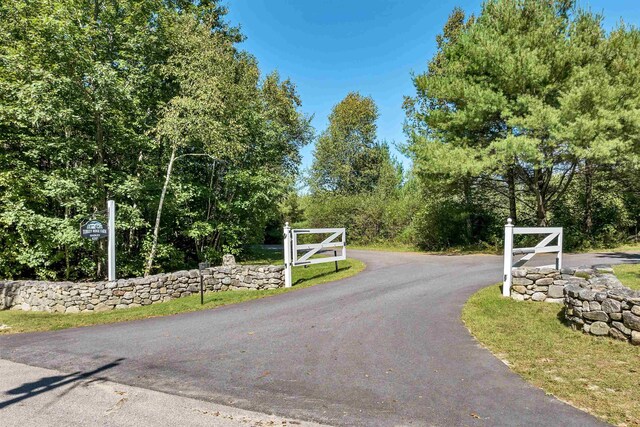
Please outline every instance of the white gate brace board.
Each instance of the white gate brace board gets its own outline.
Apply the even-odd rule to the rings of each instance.
[[[505,227],[504,267],[503,286],[502,292],[504,296],[510,296],[510,290],[512,282],[512,268],[521,266],[531,259],[537,254],[542,253],[555,253],[556,257],[555,266],[550,266],[558,269],[562,269],[563,227],[515,227],[512,223],[512,219],[509,218]],[[547,234],[546,237],[533,247],[517,248],[513,248],[513,236],[517,234],[536,234],[540,235]],[[514,263],[513,258],[514,255],[525,255]],[[557,245],[547,246],[547,245],[557,238]]]
[[[287,221],[284,228],[285,287],[291,287],[291,272],[293,266],[300,266],[346,260],[346,232],[345,228],[322,228],[300,229],[291,229]],[[320,243],[304,244],[298,244],[298,236],[306,234],[331,234]],[[317,258],[310,258],[325,249],[332,249],[336,250],[340,249],[340,254],[332,256]],[[303,255],[299,256],[299,251],[307,251]]]

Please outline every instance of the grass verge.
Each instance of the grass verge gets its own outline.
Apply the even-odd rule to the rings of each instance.
[[[294,285],[292,288],[261,291],[233,291],[204,293],[204,305],[200,304],[200,294],[142,307],[97,313],[62,314],[56,313],[13,311],[0,311],[0,324],[9,325],[9,329],[0,330],[0,334],[57,330],[67,328],[119,322],[154,317],[171,315],[179,313],[210,309],[220,306],[271,296],[353,276],[365,269],[365,264],[355,259],[349,259],[339,262],[337,273],[333,263],[311,265],[307,268],[297,267],[293,269],[292,280]]]
[[[621,264],[613,266],[616,275],[622,282],[626,286],[632,289],[640,290],[640,264]]]
[[[509,365],[512,370],[534,385],[570,404],[586,411],[610,423],[631,426],[640,426],[640,347],[605,337],[595,337],[571,330],[563,321],[562,306],[529,302],[518,302],[501,296],[499,286],[495,285],[479,291],[468,300],[463,310],[462,319],[473,335],[497,357]],[[640,264],[635,264],[635,280],[640,281]]]

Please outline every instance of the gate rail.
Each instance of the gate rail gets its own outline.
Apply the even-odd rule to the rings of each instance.
[[[285,287],[292,287],[292,267],[346,260],[346,228],[321,228],[299,229],[291,229],[287,221],[284,228],[284,252],[285,274]],[[331,234],[320,243],[304,244],[298,244],[298,236],[309,234]],[[340,254],[333,256],[317,258],[310,258],[322,250],[328,248],[336,250],[340,248]],[[300,256],[299,251],[308,251]]]
[[[512,283],[512,268],[521,266],[531,259],[537,254],[542,253],[556,253],[555,265],[547,266],[558,269],[562,268],[563,227],[515,227],[512,223],[512,219],[508,218],[505,228],[504,249],[504,268],[502,296],[510,296],[510,290]],[[513,248],[513,236],[517,234],[536,234],[541,235],[546,234],[546,237],[533,247],[517,248]],[[525,255],[514,263],[513,261],[514,255]],[[548,246],[556,237],[557,239],[557,245]]]

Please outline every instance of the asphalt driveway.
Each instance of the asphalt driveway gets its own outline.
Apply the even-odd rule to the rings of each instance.
[[[260,412],[335,425],[477,425],[580,426],[601,424],[594,418],[555,399],[527,384],[474,340],[459,319],[462,306],[472,292],[501,280],[501,256],[438,256],[418,254],[350,251],[350,255],[367,262],[367,270],[352,278],[267,298],[215,309],[162,318],[52,332],[2,336],[0,340],[0,358],[64,372],[99,372],[102,379]],[[619,253],[565,256],[565,265],[640,262],[640,255]]]

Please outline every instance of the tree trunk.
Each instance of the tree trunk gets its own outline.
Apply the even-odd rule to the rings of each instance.
[[[547,219],[546,215],[547,213],[545,195],[545,190],[544,192],[545,185],[542,171],[539,169],[534,170],[534,182],[536,201],[536,212],[537,226],[542,227],[547,227]]]
[[[514,224],[517,224],[517,215],[516,196],[516,192],[515,175],[513,167],[509,167],[507,174],[508,193],[509,203],[509,213],[510,217],[513,221]]]
[[[149,275],[152,268],[157,249],[157,245],[160,225],[162,210],[165,197],[170,179],[174,161],[176,156],[176,147],[173,147],[170,159],[168,165],[164,184],[162,190],[157,212],[153,235],[152,245],[151,248],[144,274],[145,277]]]
[[[589,238],[591,236],[593,225],[593,176],[594,172],[591,163],[587,160],[585,163],[584,175],[585,179],[585,185],[584,189],[585,193],[584,210],[584,231]]]
[[[466,218],[466,231],[467,241],[472,241],[473,237],[472,216],[473,208],[472,204],[471,185],[471,178],[468,176],[463,179],[463,194],[465,202]]]

